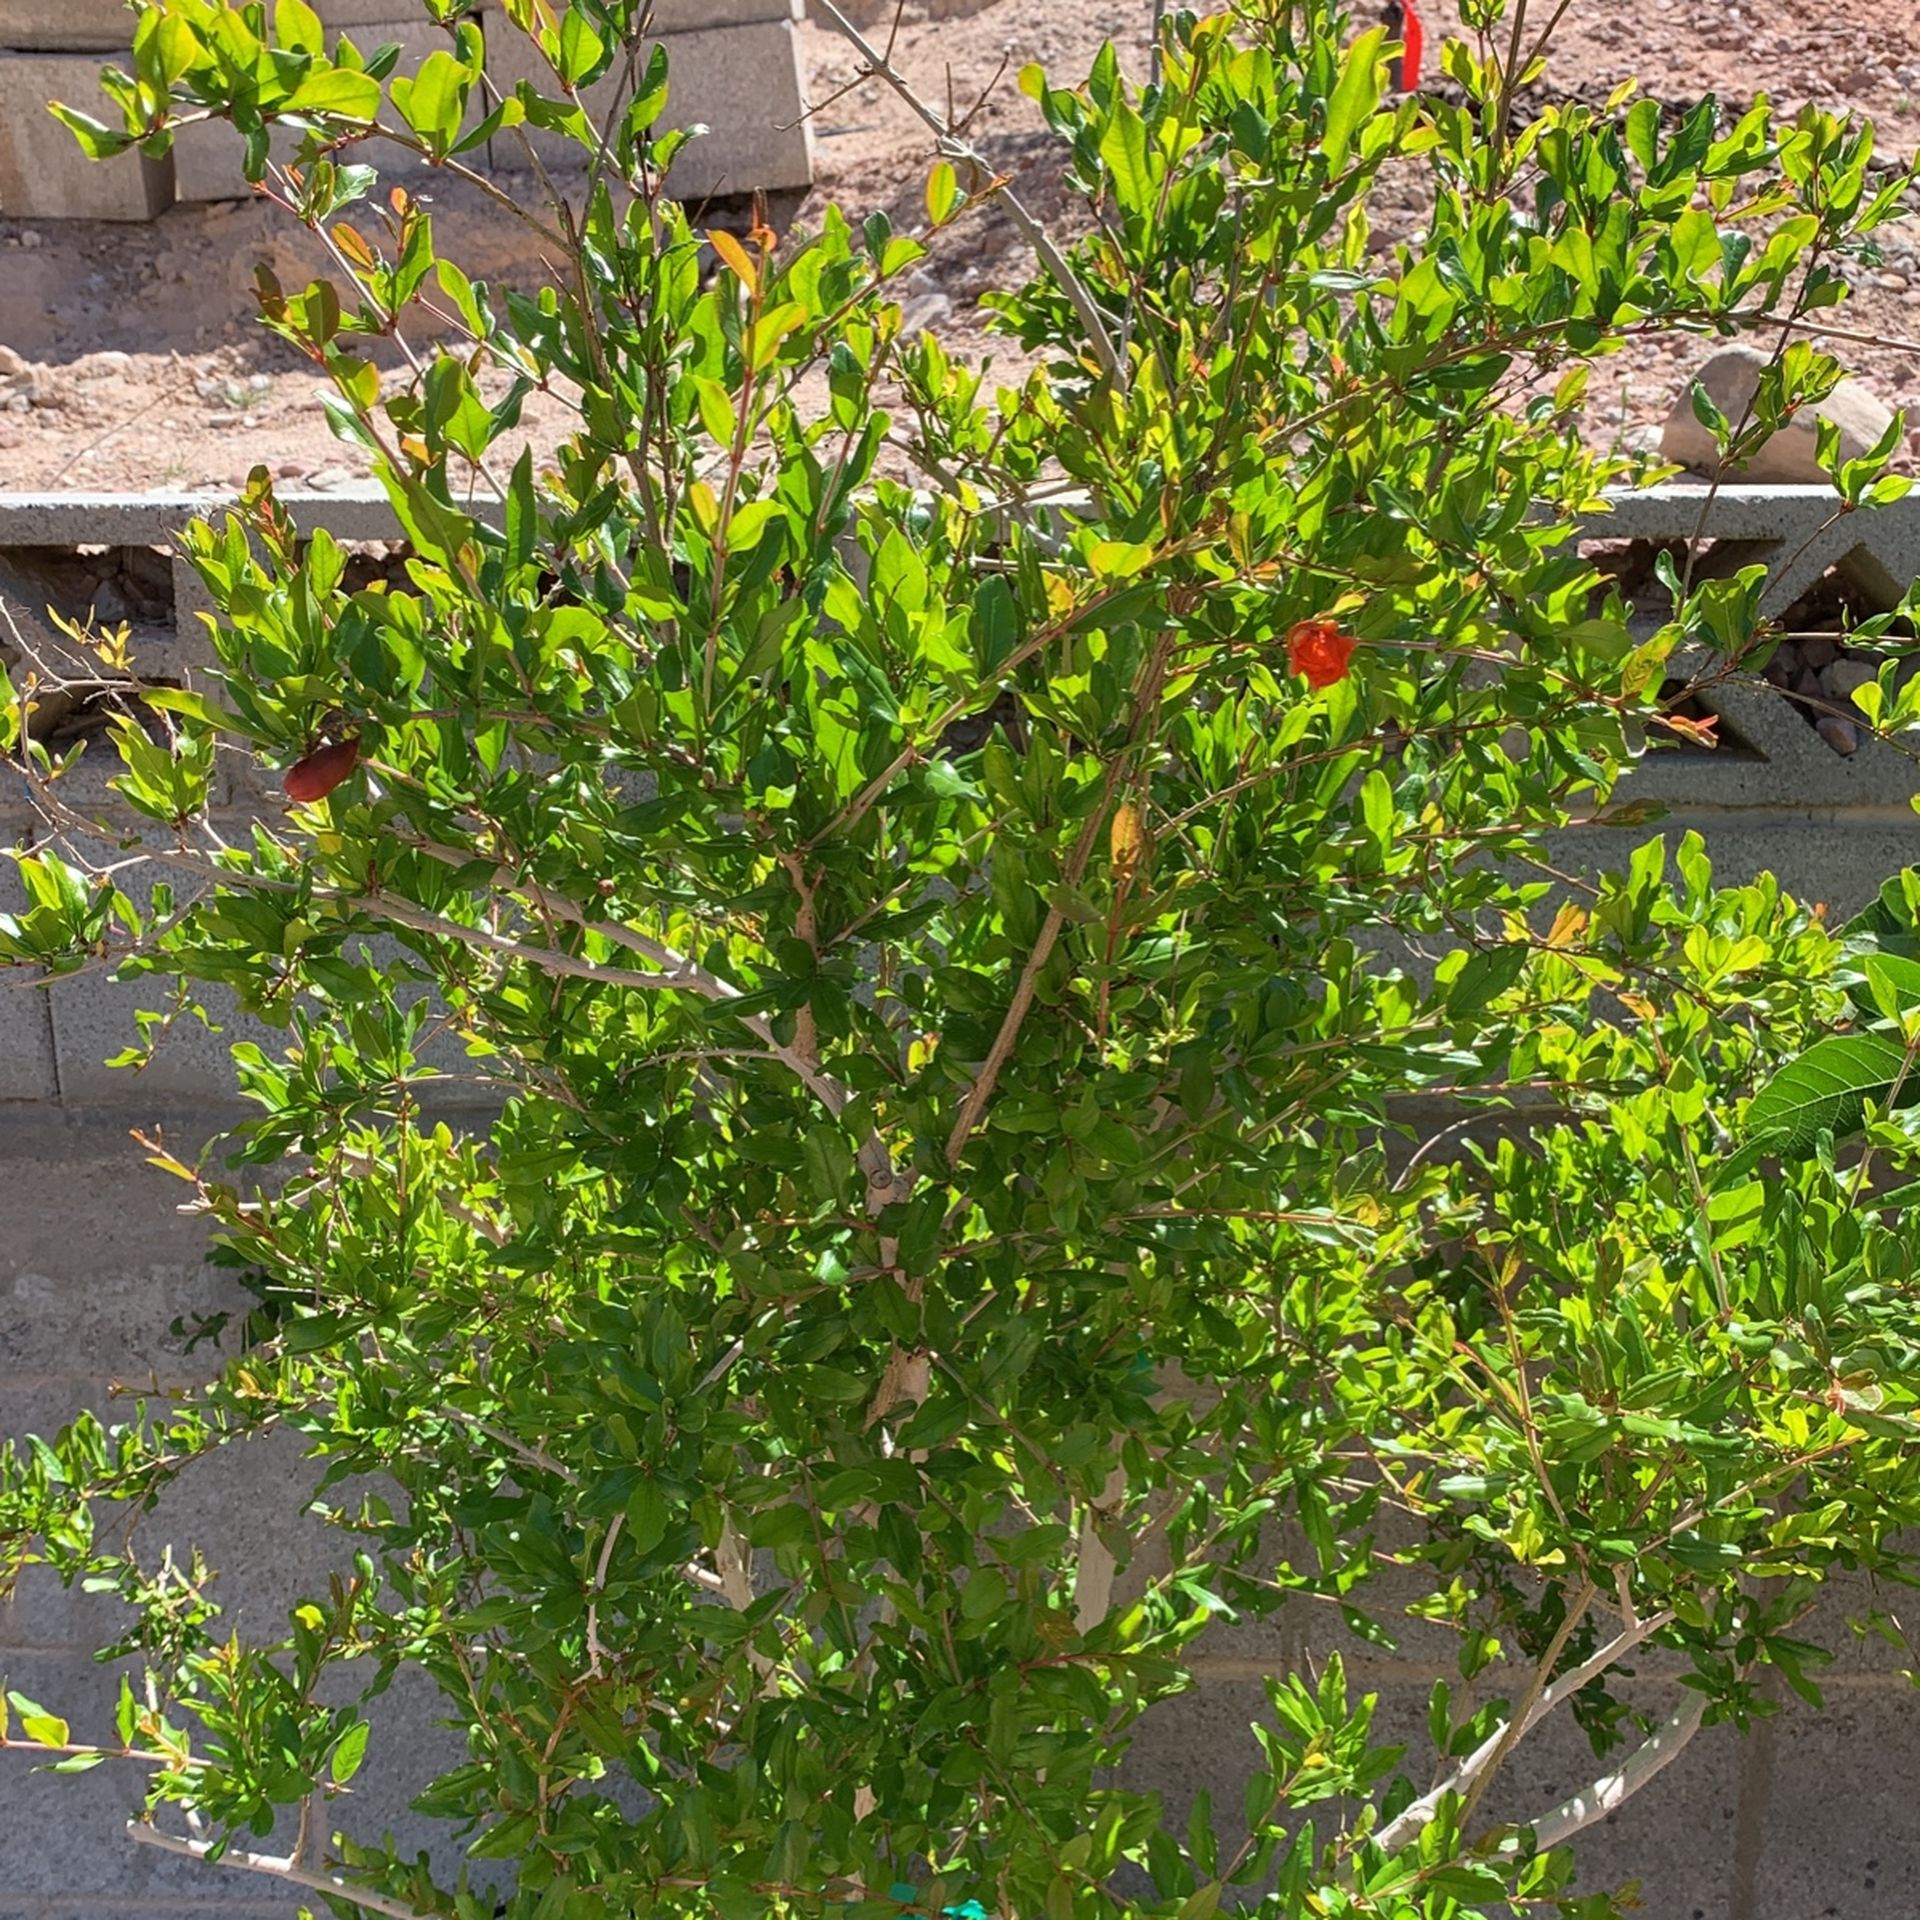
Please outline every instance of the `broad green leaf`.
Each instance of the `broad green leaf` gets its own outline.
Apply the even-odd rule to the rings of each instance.
[[[1841,1138],[1857,1129],[1867,1100],[1883,1100],[1906,1075],[1908,1052],[1898,1041],[1878,1033],[1827,1036],[1776,1074],[1746,1108],[1744,1130],[1747,1138],[1782,1152],[1800,1152],[1824,1131]],[[1920,1084],[1905,1087],[1906,1098],[1920,1097]]]

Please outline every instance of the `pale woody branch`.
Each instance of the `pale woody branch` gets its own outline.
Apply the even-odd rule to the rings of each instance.
[[[1690,1692],[1686,1701],[1620,1765],[1530,1824],[1537,1850],[1543,1852],[1564,1844],[1573,1836],[1611,1814],[1660,1773],[1686,1748],[1702,1725],[1708,1702],[1705,1693]]]
[[[1374,1843],[1390,1854],[1410,1844],[1435,1817],[1447,1796],[1468,1793],[1501,1755],[1533,1730],[1549,1713],[1673,1619],[1671,1612],[1662,1612],[1633,1623],[1586,1660],[1544,1689],[1521,1721],[1517,1733],[1510,1735],[1510,1723],[1504,1722],[1432,1791],[1413,1802],[1380,1832]]]
[[[126,1833],[135,1843],[205,1862],[268,1876],[336,1898],[368,1911],[390,1916],[392,1920],[422,1920],[422,1908],[356,1885],[335,1874],[302,1866],[293,1856],[271,1856],[229,1847],[214,1857],[213,1842],[175,1836],[142,1821],[129,1820]]]

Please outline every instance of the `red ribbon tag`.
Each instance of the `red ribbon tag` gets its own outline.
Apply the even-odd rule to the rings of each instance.
[[[1401,0],[1402,23],[1401,32],[1404,49],[1402,64],[1402,87],[1410,91],[1417,87],[1420,80],[1424,43],[1424,31],[1417,9],[1416,0]]]

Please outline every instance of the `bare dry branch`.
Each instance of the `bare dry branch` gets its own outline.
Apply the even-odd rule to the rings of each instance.
[[[1121,355],[1093,298],[1046,230],[1007,185],[997,191],[1008,212],[1041,261],[1066,292],[1088,334],[1089,343],[1104,372],[1118,384],[1127,383]],[[938,111],[919,98],[885,53],[874,48],[832,0],[817,0],[827,19],[856,47],[870,74],[886,83],[935,135],[936,145],[943,157],[963,162],[992,178],[996,177],[988,161]]]

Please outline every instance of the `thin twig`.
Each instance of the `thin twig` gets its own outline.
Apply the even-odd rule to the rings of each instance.
[[[1125,370],[1117,347],[1093,298],[1046,230],[1004,182],[996,189],[1008,212],[1045,267],[1061,284],[1086,330],[1091,347],[1104,372],[1118,384],[1126,385]],[[967,163],[990,180],[999,178],[987,160],[934,109],[918,97],[887,56],[872,46],[833,0],[817,0],[818,7],[859,52],[871,75],[884,81],[934,133],[942,157]]]
[[[605,1651],[598,1637],[598,1605],[600,1596],[605,1588],[611,1556],[625,1522],[625,1514],[623,1510],[615,1514],[607,1530],[598,1559],[586,1619],[586,1642],[589,1659],[588,1673],[595,1678],[600,1674]]]

